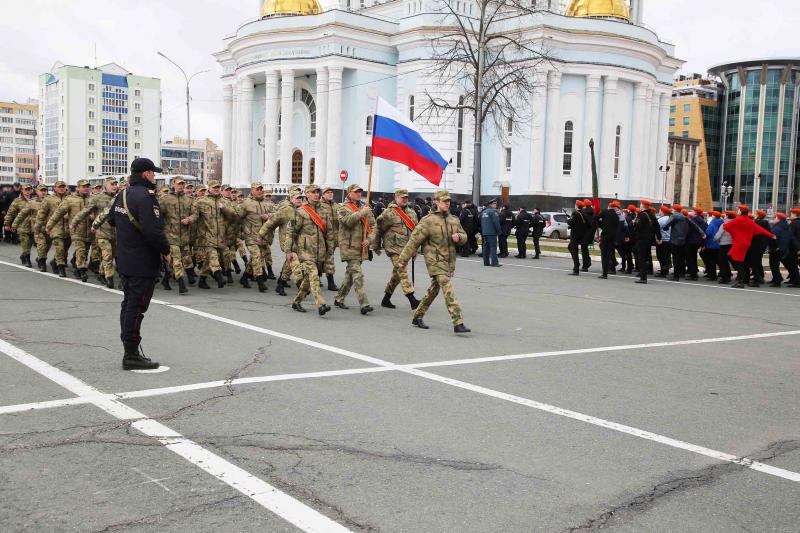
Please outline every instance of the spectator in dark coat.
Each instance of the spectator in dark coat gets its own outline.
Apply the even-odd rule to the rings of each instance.
[[[763,257],[769,245],[774,240],[764,235],[755,235],[746,256],[745,260],[749,265],[751,274],[751,278],[749,282],[749,286],[754,287],[758,287],[765,282],[765,274],[763,266]],[[756,216],[755,223],[764,229],[770,232],[770,225],[766,218],[768,214],[764,211],[759,209]]]
[[[546,226],[546,222],[543,216],[542,216],[539,208],[534,208],[532,217],[531,230],[531,234],[533,239],[535,255],[534,255],[533,259],[539,259],[541,251],[540,250],[540,240],[543,234],[544,229]]]
[[[577,200],[574,211],[568,221],[568,225],[570,229],[570,238],[568,248],[573,260],[573,271],[571,275],[578,276],[581,268],[579,257],[579,250],[586,237],[588,231],[588,227],[586,219],[582,211],[584,205],[581,200]]]
[[[533,223],[533,216],[525,210],[525,206],[522,206],[516,218],[515,225],[515,229],[518,251],[516,258],[526,258],[527,246],[526,241],[530,233],[531,227]]]
[[[497,205],[497,199],[493,199],[488,202],[485,208],[480,214],[480,218],[482,242],[482,250],[484,266],[489,266],[496,267],[501,266],[498,261],[497,254],[497,238],[501,231],[499,216],[496,209]]]
[[[800,271],[798,271],[797,254],[800,247],[800,243],[792,233],[787,217],[783,212],[776,214],[776,223],[772,225],[770,230],[776,237],[770,253],[770,267],[772,274],[771,287],[780,287],[782,283],[783,279],[780,269],[781,263],[785,267],[788,273],[790,286],[795,287],[800,287]]]
[[[587,272],[591,264],[591,257],[589,253],[589,246],[593,244],[597,227],[596,216],[592,200],[588,199],[584,199],[581,211],[586,224],[586,228],[584,237],[580,244],[582,260],[582,271]]]
[[[615,250],[618,229],[620,224],[620,218],[623,218],[623,226],[624,224],[624,218],[620,208],[620,203],[615,200],[611,202],[606,210],[601,211],[597,218],[597,223],[601,231],[599,239],[600,241],[602,272],[600,279],[607,279],[609,272],[616,274],[614,250]]]
[[[473,254],[477,251],[477,234],[479,231],[479,219],[477,211],[470,200],[466,200],[459,216],[459,219],[463,228],[467,235],[467,245],[461,248],[463,257],[467,257]]]
[[[499,244],[499,252],[498,257],[504,258],[508,257],[508,245],[507,241],[514,226],[514,217],[509,204],[504,205],[499,214],[499,218],[501,230],[498,236]]]
[[[686,266],[688,276],[687,279],[695,281],[699,279],[698,253],[707,238],[706,233],[707,225],[703,217],[703,210],[698,208],[693,208],[693,212],[688,212],[688,219],[690,230],[685,246]]]

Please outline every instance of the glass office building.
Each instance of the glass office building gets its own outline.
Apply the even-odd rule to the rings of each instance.
[[[720,79],[724,88],[721,110],[721,131],[719,151],[718,179],[711,182],[719,185],[712,191],[715,202],[720,202],[721,185],[733,186],[732,200],[771,212],[785,212],[798,202],[798,188],[800,145],[798,141],[798,98],[800,91],[800,58],[757,60],[721,65],[711,68],[709,72]]]

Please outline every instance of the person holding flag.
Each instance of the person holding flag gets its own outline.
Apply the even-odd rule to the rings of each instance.
[[[418,220],[415,212],[409,205],[409,195],[407,189],[396,189],[395,198],[377,219],[377,226],[376,247],[384,249],[392,263],[393,267],[391,278],[387,284],[381,306],[392,309],[396,307],[390,300],[398,284],[400,285],[411,306],[412,311],[416,309],[419,303],[414,294],[415,290],[406,270],[398,267],[398,258],[416,227]]]
[[[370,258],[372,252],[368,249],[373,245],[375,238],[375,220],[368,202],[362,206],[361,201],[362,188],[356,184],[352,184],[347,189],[347,201],[339,205],[337,212],[339,224],[339,244],[341,261],[347,263],[345,277],[334,300],[334,306],[343,309],[347,309],[344,300],[353,287],[358,298],[361,314],[365,315],[374,310],[369,303],[364,287],[364,281],[362,267],[363,259]]]

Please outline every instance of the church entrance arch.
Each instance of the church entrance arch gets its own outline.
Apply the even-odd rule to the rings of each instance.
[[[302,184],[303,166],[303,155],[301,150],[295,150],[292,155],[291,175],[292,183],[295,184]]]

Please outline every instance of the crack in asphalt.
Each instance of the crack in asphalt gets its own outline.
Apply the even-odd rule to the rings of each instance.
[[[647,491],[635,495],[594,517],[589,518],[578,525],[562,529],[563,533],[593,532],[602,530],[620,524],[628,519],[633,515],[645,512],[656,506],[663,499],[675,494],[712,485],[724,476],[747,469],[749,467],[734,463],[719,463],[695,471],[680,473],[667,480],[660,482]],[[763,450],[744,457],[759,462],[765,462],[790,452],[800,449],[800,439],[779,441],[772,443]]]
[[[151,525],[161,525],[165,521],[185,518],[236,502],[244,497],[244,495],[237,495],[186,507],[184,507],[160,513],[151,514],[140,518],[112,524],[108,525],[101,529],[96,529],[92,531],[95,533],[104,533],[123,530],[133,527]]]

